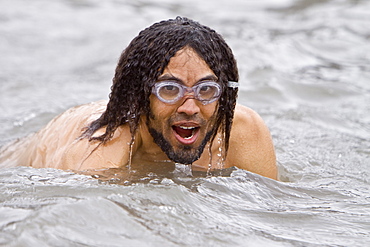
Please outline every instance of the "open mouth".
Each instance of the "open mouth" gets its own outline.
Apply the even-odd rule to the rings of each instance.
[[[187,145],[194,143],[198,136],[200,127],[192,126],[179,126],[175,125],[177,126],[172,126],[173,129],[175,134],[176,139],[181,143]]]

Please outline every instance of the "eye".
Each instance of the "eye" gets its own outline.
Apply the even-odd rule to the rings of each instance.
[[[175,95],[179,93],[179,87],[172,85],[166,85],[162,87],[161,86],[160,92],[161,94],[170,95]]]
[[[203,85],[205,86],[201,86],[200,89],[200,93],[205,93],[210,91],[211,89],[212,91],[212,87],[207,85]]]
[[[164,86],[163,89],[163,90],[168,91],[168,92],[177,90],[177,87],[176,87],[172,85],[166,85],[168,86]]]
[[[177,97],[180,92],[180,87],[176,85],[170,84],[161,85],[159,88],[159,92],[158,92],[161,97],[167,100],[171,100]]]
[[[219,90],[217,89],[219,88],[213,85],[201,85],[198,92],[201,99],[208,100],[216,96],[217,96]]]

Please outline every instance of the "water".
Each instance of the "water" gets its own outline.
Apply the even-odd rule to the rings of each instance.
[[[152,23],[178,15],[187,16],[210,26],[223,35],[234,51],[238,61],[241,78],[239,103],[249,106],[259,112],[269,126],[275,143],[281,180],[273,181],[242,170],[226,171],[220,176],[207,177],[200,174],[190,177],[186,167],[178,167],[176,173],[166,177],[151,175],[134,183],[124,184],[117,174],[116,179],[105,181],[104,174],[99,178],[57,170],[20,167],[2,169],[0,173],[0,244],[7,246],[368,246],[370,242],[370,199],[369,195],[370,155],[370,2],[365,0],[329,0],[195,1],[175,2],[167,0],[116,1],[78,0],[64,0],[50,1],[2,0],[0,6],[0,145],[38,130],[56,115],[75,105],[107,98],[116,63],[122,50],[139,31]]]

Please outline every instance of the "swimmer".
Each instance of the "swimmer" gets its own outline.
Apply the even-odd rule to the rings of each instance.
[[[144,168],[159,164],[164,165],[178,163],[191,166],[193,171],[206,171],[232,167],[236,167],[277,180],[276,156],[270,133],[262,119],[255,111],[236,103],[238,88],[238,71],[236,62],[231,50],[222,37],[211,29],[187,18],[178,18],[156,23],[140,32],[122,53],[115,71],[109,101],[100,101],[73,108],[58,116],[38,132],[4,147],[0,152],[0,166],[5,167],[24,165],[39,168],[47,167],[68,170],[80,171],[137,166]]]

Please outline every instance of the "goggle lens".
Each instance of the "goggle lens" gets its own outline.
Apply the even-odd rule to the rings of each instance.
[[[221,93],[221,87],[217,82],[211,81],[203,82],[194,86],[190,88],[176,82],[166,81],[160,82],[155,84],[152,91],[161,101],[166,103],[173,104],[175,103],[185,96],[186,93],[194,93],[194,98],[200,101],[205,105],[213,102],[218,99]]]
[[[180,94],[181,90],[181,88],[177,85],[165,84],[161,84],[163,85],[159,85],[158,90],[158,95],[159,97],[164,99],[167,101],[176,101]]]

